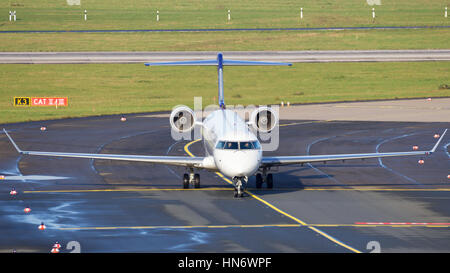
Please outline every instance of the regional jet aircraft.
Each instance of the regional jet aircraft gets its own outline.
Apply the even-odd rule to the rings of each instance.
[[[261,144],[254,132],[269,132],[274,129],[278,122],[278,117],[271,107],[260,107],[254,110],[248,122],[244,121],[236,112],[226,108],[224,96],[223,71],[223,66],[282,65],[292,66],[288,63],[230,60],[224,59],[220,52],[215,60],[210,60],[152,63],[146,63],[147,66],[170,65],[208,65],[217,66],[218,74],[218,99],[219,105],[217,110],[213,111],[203,120],[197,120],[192,110],[185,106],[175,107],[170,116],[170,123],[173,130],[180,132],[191,132],[195,126],[200,126],[207,156],[201,157],[179,156],[155,156],[104,154],[70,153],[34,151],[22,151],[16,144],[4,128],[3,130],[19,154],[28,155],[96,159],[135,161],[186,167],[187,172],[183,177],[183,187],[188,189],[190,185],[196,188],[200,187],[200,175],[194,170],[202,169],[220,172],[231,178],[235,187],[235,197],[242,197],[247,185],[248,177],[256,175],[256,187],[260,189],[265,182],[268,189],[273,187],[273,176],[270,172],[271,168],[288,165],[343,160],[405,156],[419,156],[428,155],[434,152],[443,138],[447,130],[442,135],[431,150],[424,151],[378,153],[346,154],[322,155],[276,156],[264,157]]]

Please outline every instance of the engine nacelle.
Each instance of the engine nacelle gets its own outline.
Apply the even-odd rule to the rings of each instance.
[[[191,131],[195,126],[195,116],[193,110],[186,106],[177,106],[172,112],[170,116],[170,124],[173,130],[183,133]]]
[[[260,132],[266,133],[269,132],[274,129],[278,122],[278,117],[274,110],[273,110],[269,107],[266,106],[262,106],[253,111],[250,117],[249,124],[256,130]]]

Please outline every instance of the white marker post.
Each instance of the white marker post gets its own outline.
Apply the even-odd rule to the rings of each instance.
[[[444,15],[446,19],[448,15],[447,8],[448,7],[445,7],[445,14]]]
[[[9,21],[12,21],[12,13],[13,12],[9,11]]]
[[[375,19],[375,8],[372,8],[372,17],[374,21]]]
[[[84,20],[87,21],[87,10],[84,10]]]
[[[159,22],[159,10],[157,10],[156,21]]]
[[[232,20],[231,19],[231,14],[229,9],[228,11],[228,21]]]
[[[13,13],[14,23],[16,20],[16,11],[14,11]]]
[[[301,8],[300,13],[300,19],[303,19],[303,8]]]

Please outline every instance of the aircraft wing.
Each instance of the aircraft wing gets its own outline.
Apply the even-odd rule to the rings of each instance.
[[[18,152],[23,155],[29,155],[44,156],[57,157],[80,158],[94,159],[115,160],[145,162],[157,164],[161,164],[177,166],[181,166],[197,168],[209,168],[211,167],[207,158],[203,157],[177,156],[156,156],[134,155],[105,154],[74,153],[53,152],[35,151],[22,151],[10,136],[4,128],[3,130],[4,132]]]
[[[287,165],[308,163],[333,161],[344,160],[361,159],[378,158],[391,157],[410,156],[429,155],[433,153],[436,149],[447,131],[447,128],[431,150],[427,151],[400,152],[378,153],[345,154],[323,155],[316,155],[294,156],[282,156],[264,157],[262,158],[261,167],[266,167]]]

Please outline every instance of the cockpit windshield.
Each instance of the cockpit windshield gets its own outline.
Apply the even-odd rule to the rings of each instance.
[[[216,146],[217,149],[223,149],[238,150],[255,149],[259,149],[260,147],[260,145],[258,141],[246,141],[242,142],[228,141],[219,141]]]
[[[252,149],[254,148],[252,142],[239,142],[239,148],[242,149]]]
[[[238,142],[226,142],[224,148],[225,149],[238,149]]]

